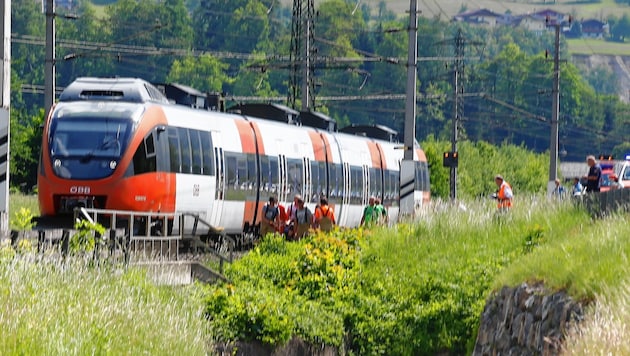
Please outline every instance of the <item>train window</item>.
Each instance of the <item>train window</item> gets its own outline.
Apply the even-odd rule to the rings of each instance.
[[[274,194],[278,194],[279,178],[279,170],[278,157],[276,156],[269,156],[269,175],[270,179],[271,189],[270,191]]]
[[[390,177],[391,185],[392,189],[390,193],[391,195],[391,204],[394,206],[398,206],[399,192],[400,177],[398,171],[390,171]]]
[[[239,200],[240,195],[236,192],[239,190],[238,174],[237,165],[237,159],[236,154],[232,153],[225,152],[225,171],[227,182],[227,190],[225,198],[227,200]]]
[[[144,142],[145,147],[147,155],[148,156],[155,156],[156,153],[155,148],[154,137],[153,132],[151,132],[145,137]]]
[[[422,191],[428,191],[429,184],[428,169],[427,163],[423,162],[415,162],[415,185],[414,189]]]
[[[203,157],[199,135],[200,135],[200,131],[191,129],[189,132],[191,148],[192,162],[192,174],[202,174],[202,157]]]
[[[271,195],[277,194],[278,178],[278,158],[271,156],[260,156],[261,176],[261,183],[260,188],[261,192],[267,192]]]
[[[350,203],[359,205],[363,204],[363,191],[364,187],[362,167],[352,166],[350,168],[351,188]]]
[[[248,178],[247,173],[247,163],[245,155],[241,154],[236,154],[237,156],[236,160],[237,168],[236,181],[237,185],[236,185],[238,190],[247,190],[247,182]]]
[[[137,175],[150,172],[155,172],[157,167],[153,132],[148,134],[145,138],[136,151],[133,157],[133,169],[134,175]]]
[[[261,181],[259,188],[261,192],[269,192],[271,189],[271,174],[269,166],[269,157],[267,156],[261,156],[260,159]]]
[[[201,145],[203,156],[203,175],[214,175],[214,165],[213,150],[211,134],[210,132],[199,131]]]
[[[184,128],[178,128],[179,134],[179,139],[181,154],[181,173],[191,173],[192,163],[191,150],[190,146],[189,133],[188,129]]]
[[[382,170],[375,168],[370,168],[370,195],[379,198],[383,201],[383,193],[382,174]]]
[[[311,161],[310,164],[311,165],[310,169],[312,192],[311,190],[312,196],[311,201],[314,202],[319,202],[319,195],[321,191],[320,186],[320,177],[318,167],[318,162],[316,161]]]
[[[316,161],[311,162],[311,176],[313,188],[313,195],[316,196],[316,200],[318,202],[321,196],[327,197],[328,193],[326,169],[326,162]]]
[[[342,193],[341,189],[343,188],[342,180],[341,165],[337,164],[329,164],[329,195],[328,199],[330,204],[337,204],[341,202],[342,197]]]
[[[176,128],[172,127],[168,127],[167,131],[168,133],[169,150],[170,164],[170,171],[177,173],[181,172],[181,166],[179,138],[178,133]]]
[[[287,159],[287,169],[288,183],[287,192],[291,198],[296,194],[303,194],[302,190],[303,180],[303,164],[302,160],[298,159]]]
[[[258,174],[256,164],[256,156],[253,154],[246,154],[247,164],[247,171],[248,173],[247,178],[248,184],[247,189],[251,191],[252,190],[258,190]]]

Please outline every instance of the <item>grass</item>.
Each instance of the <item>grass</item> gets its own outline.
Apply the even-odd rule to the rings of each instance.
[[[564,349],[564,355],[588,356],[597,354],[602,355],[630,355],[630,346],[628,342],[629,334],[630,315],[627,311],[630,304],[630,283],[626,280],[617,288],[607,289],[597,297],[596,302],[592,305],[579,329],[575,328],[568,334]]]
[[[34,216],[39,216],[39,207],[37,197],[37,195],[30,195],[32,194],[27,195],[19,193],[11,193],[9,196],[9,212],[11,213],[17,211],[21,208],[24,208],[30,210]]]
[[[544,249],[538,249],[530,255],[521,257],[497,277],[495,287],[505,284],[513,285],[519,281],[537,280],[544,281],[547,286],[556,290],[566,290],[576,298],[584,300],[591,300],[611,286],[618,286],[623,284],[627,269],[627,257],[630,253],[630,226],[626,225],[627,215],[614,215],[604,220],[594,221],[583,215],[581,221],[571,220],[570,226],[564,221],[554,220],[554,225],[544,232],[546,240]]]
[[[613,42],[600,39],[569,39],[567,40],[569,52],[574,55],[578,54],[587,55],[599,54],[604,55],[613,55],[630,56],[630,47],[627,43]]]
[[[417,221],[398,224],[394,229],[350,230],[289,244],[281,240],[266,242],[230,267],[227,273],[233,284],[212,286],[201,292],[194,286],[174,289],[154,286],[141,271],[109,268],[96,269],[86,264],[39,262],[29,252],[13,258],[14,253],[5,245],[0,251],[0,329],[0,347],[4,354],[203,354],[208,352],[209,339],[223,341],[256,339],[271,344],[281,344],[295,334],[313,342],[340,345],[345,335],[353,335],[349,350],[361,354],[390,352],[403,354],[429,350],[451,350],[468,353],[486,299],[503,286],[516,286],[525,281],[542,281],[549,290],[564,290],[577,299],[592,303],[584,323],[568,336],[567,355],[584,355],[598,353],[625,354],[629,352],[626,340],[630,339],[630,302],[627,264],[630,253],[630,227],[627,214],[617,214],[602,220],[592,220],[585,211],[567,201],[557,202],[540,197],[518,197],[510,215],[496,215],[493,202],[489,200],[463,201],[463,207],[434,201],[431,211]],[[33,203],[33,197],[11,196],[12,209]],[[203,314],[214,321],[207,324]]]
[[[44,262],[35,263],[27,256],[11,258],[5,245],[0,263],[0,345],[3,355],[79,355],[94,354],[127,355],[149,354],[154,355],[206,355],[205,323],[201,315],[201,306],[191,294],[193,289],[172,289],[153,285],[143,273],[132,269],[126,270],[96,269],[72,259],[64,263]]]

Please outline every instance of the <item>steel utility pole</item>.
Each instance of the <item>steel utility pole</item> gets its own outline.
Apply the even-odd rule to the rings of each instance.
[[[50,110],[54,103],[55,96],[56,82],[55,76],[56,72],[55,65],[55,49],[56,45],[55,24],[55,0],[45,0],[46,30],[46,46],[45,69],[45,114],[48,115]]]
[[[11,0],[2,0],[0,9],[2,20],[0,27],[2,42],[0,49],[0,77],[0,146],[0,234],[7,236],[9,231],[9,163],[10,131],[10,80],[11,28]]]
[[[463,88],[460,88],[459,83],[459,79],[460,75],[463,71],[464,39],[460,28],[455,39],[455,54],[454,77],[454,104],[451,140],[451,154],[454,160],[450,166],[450,198],[453,202],[456,198],[457,194],[456,181],[457,183],[457,147],[459,123],[462,116],[463,108],[463,95],[459,95],[463,92]]]
[[[307,111],[314,108],[315,100],[314,90],[315,86],[314,81],[313,53],[314,27],[314,19],[315,15],[314,4],[314,0],[294,0],[293,4],[290,58],[291,73],[289,83],[289,91],[287,101],[288,106],[295,109],[297,108],[297,99],[301,98],[301,111]]]
[[[561,24],[557,23],[554,23],[555,31],[555,44],[553,72],[552,107],[551,129],[550,140],[550,155],[549,178],[547,191],[550,196],[555,188],[555,181],[557,177],[558,147],[559,115],[559,104],[560,90],[559,85],[560,73],[559,66],[560,58],[559,60],[560,40],[559,40]]]
[[[410,19],[408,33],[408,38],[409,46],[408,50],[407,73],[406,102],[404,133],[404,155],[401,163],[400,182],[400,213],[404,216],[413,216],[415,213],[415,199],[414,195],[415,185],[415,164],[413,158],[415,142],[416,102],[417,68],[417,0],[410,0]],[[417,200],[421,202],[422,198]]]

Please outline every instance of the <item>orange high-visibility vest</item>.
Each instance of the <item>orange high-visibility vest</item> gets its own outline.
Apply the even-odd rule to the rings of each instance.
[[[511,208],[512,206],[512,191],[511,187],[507,182],[503,181],[499,189],[497,196],[498,203],[497,206],[500,209],[504,209]]]

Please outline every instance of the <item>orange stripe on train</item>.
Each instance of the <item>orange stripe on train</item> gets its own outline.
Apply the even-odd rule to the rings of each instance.
[[[384,158],[381,160],[382,162],[382,169],[385,170],[387,169],[387,163],[385,159],[384,159],[385,156],[384,151],[381,145],[382,144],[376,143],[377,148],[381,158]]]
[[[377,143],[373,141],[368,141],[367,144],[371,158],[372,163],[372,167],[377,168],[381,168],[381,157],[379,148],[377,147]]]
[[[253,133],[252,128],[248,122],[241,119],[237,119],[234,121],[237,127],[241,141],[242,149],[243,153],[247,153],[254,154],[256,153],[256,148],[255,141]]]
[[[320,133],[320,136],[326,147],[326,158],[327,162],[333,162],[331,146],[326,135]]]
[[[313,147],[314,157],[315,161],[326,161],[326,154],[327,154],[324,143],[322,139],[318,133],[314,131],[308,131],[309,136]]]
[[[265,151],[261,133],[258,124],[255,122],[250,122],[250,125],[252,129],[255,134],[255,141],[258,148],[258,152],[260,155],[264,155]]]

